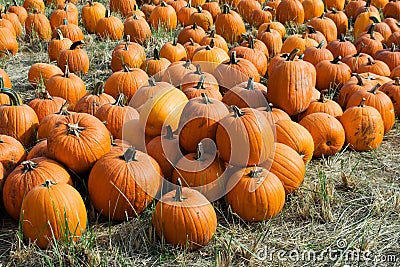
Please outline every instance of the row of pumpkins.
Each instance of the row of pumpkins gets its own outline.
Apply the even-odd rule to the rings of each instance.
[[[206,244],[216,231],[217,219],[211,202],[224,196],[227,203],[245,221],[262,221],[276,216],[283,208],[286,195],[296,190],[304,179],[306,164],[314,157],[335,155],[346,144],[356,151],[366,151],[380,146],[385,133],[391,129],[400,110],[399,50],[395,45],[400,28],[391,19],[381,23],[379,14],[364,24],[367,32],[359,34],[354,44],[346,40],[335,23],[335,37],[327,37],[332,31],[318,24],[330,20],[328,16],[312,17],[304,34],[290,36],[281,42],[287,31],[282,23],[269,21],[260,24],[258,39],[245,31],[235,32],[239,25],[224,21],[222,30],[217,24],[218,18],[235,16],[237,23],[252,22],[253,15],[246,15],[250,9],[239,6],[259,2],[242,0],[236,4],[240,15],[224,4],[220,15],[216,15],[215,24],[189,18],[187,25],[174,40],[155,50],[152,58],[147,58],[142,45],[149,38],[137,39],[140,34],[125,32],[128,38],[114,49],[111,64],[113,73],[106,81],[97,83],[91,93],[86,93],[86,85],[78,75],[89,71],[89,59],[82,47],[84,38],[72,39],[72,22],[61,19],[62,26],[54,26],[55,39],[48,43],[49,59],[56,60],[59,67],[44,63],[33,64],[27,78],[37,89],[38,97],[25,106],[14,89],[6,72],[1,69],[0,110],[0,177],[4,177],[3,203],[7,212],[13,219],[20,219],[25,237],[45,249],[54,237],[59,240],[68,236],[77,241],[87,226],[86,208],[81,196],[72,186],[71,172],[88,176],[88,193],[90,201],[99,212],[113,220],[123,220],[137,216],[156,198],[160,198],[153,212],[153,222],[156,232],[170,243],[194,249]],[[114,38],[112,34],[120,32],[117,28],[102,34],[93,29],[101,38],[122,39],[124,31]],[[149,21],[152,28],[158,28],[150,18],[157,8],[173,7],[176,16],[178,7],[161,3],[150,14]],[[339,91],[337,103],[325,97],[333,87]],[[133,6],[128,19],[137,20],[139,11]],[[385,40],[380,32],[388,26],[392,33]],[[207,144],[205,137],[215,141],[217,153]],[[228,45],[245,38],[242,44],[229,50]],[[279,5],[297,1],[285,0],[278,5],[275,16],[279,19]],[[268,75],[268,87],[260,83],[261,77]],[[60,10],[68,13],[72,3],[66,3]],[[331,13],[345,14],[338,5]],[[168,24],[158,16],[157,22],[165,28]],[[32,15],[41,15],[40,10],[36,5]],[[384,43],[394,44],[389,48],[383,48]],[[372,8],[371,3],[364,3],[366,9]],[[204,8],[193,12],[206,13]],[[122,4],[117,9],[124,14]],[[27,156],[24,148],[31,148]],[[99,3],[89,2],[90,7]]]

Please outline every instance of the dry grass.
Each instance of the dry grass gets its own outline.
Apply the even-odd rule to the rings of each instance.
[[[59,244],[48,250],[41,250],[24,242],[17,222],[13,221],[5,215],[0,216],[0,266],[199,266],[345,266],[374,266],[373,262],[365,262],[363,256],[367,251],[370,258],[376,256],[386,260],[375,266],[400,266],[400,133],[400,124],[396,123],[396,128],[387,134],[381,147],[369,153],[356,153],[346,149],[338,155],[323,159],[314,160],[309,164],[304,182],[301,188],[287,198],[287,202],[281,214],[272,220],[261,223],[246,223],[230,212],[222,200],[214,203],[218,216],[218,226],[217,233],[209,245],[195,252],[184,251],[165,244],[155,234],[151,226],[151,206],[139,218],[118,224],[110,222],[101,217],[88,205],[90,221],[89,229],[77,244]],[[0,67],[4,68],[10,75],[15,88],[27,102],[34,97],[34,91],[27,80],[27,73],[30,66],[38,62],[48,62],[45,46],[37,42],[21,42],[19,54],[12,58],[0,60]],[[93,34],[86,37],[86,49],[91,59],[91,69],[88,75],[83,78],[89,88],[99,80],[105,80],[111,73],[109,66],[112,50],[117,43],[97,40]],[[159,47],[166,41],[172,39],[173,33],[157,32],[146,48],[149,56],[155,46]],[[265,252],[277,251],[274,253],[266,253],[264,259],[256,258]],[[297,252],[300,259],[296,259]]]

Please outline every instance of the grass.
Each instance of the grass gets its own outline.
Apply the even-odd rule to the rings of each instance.
[[[222,200],[214,203],[218,218],[217,232],[209,245],[197,251],[189,252],[169,246],[157,237],[151,225],[151,213],[155,202],[138,218],[122,223],[111,222],[100,216],[88,203],[89,228],[78,242],[65,242],[44,251],[25,242],[18,224],[1,211],[0,222],[0,266],[168,266],[346,266],[373,266],[372,262],[366,262],[366,257],[371,258],[375,256],[383,261],[376,266],[400,266],[400,156],[399,152],[400,140],[400,126],[398,122],[394,129],[387,134],[381,147],[371,152],[358,153],[345,149],[335,156],[314,160],[308,165],[305,180],[300,189],[289,196],[282,212],[274,219],[260,223],[246,223],[232,213]],[[10,74],[14,87],[26,102],[34,98],[35,93],[27,79],[27,73],[30,66],[38,62],[48,62],[45,45],[33,40],[28,42],[21,41],[19,53],[14,57],[0,60],[0,66]],[[82,77],[89,88],[100,80],[105,81],[112,72],[109,68],[112,50],[117,43],[99,40],[93,35],[86,35],[86,49],[91,60],[90,74]],[[146,46],[147,55],[151,57],[154,47],[161,47],[164,42],[172,40],[174,33],[156,31],[151,41]],[[294,32],[299,30],[292,26]]]

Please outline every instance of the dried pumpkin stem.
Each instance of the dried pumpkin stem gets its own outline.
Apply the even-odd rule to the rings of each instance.
[[[194,73],[198,75],[202,75],[205,73],[202,72],[200,64],[197,64],[196,67],[196,71]]]
[[[379,83],[377,83],[369,92],[373,94],[376,94],[377,90],[381,87],[381,84]]]
[[[69,78],[70,74],[68,63],[65,67],[64,76],[64,78]]]
[[[155,80],[154,77],[150,77],[148,81],[149,85],[153,87],[157,85]]]
[[[110,17],[111,13],[109,9],[107,9],[105,13],[105,17],[108,18]]]
[[[136,147],[131,146],[125,151],[123,155],[120,156],[120,158],[125,160],[127,164],[128,163],[133,161],[137,161],[137,152],[135,148]]]
[[[176,138],[174,137],[172,129],[170,125],[167,125],[166,128],[166,133],[164,137],[165,139],[172,140]]]
[[[199,161],[203,161],[205,160],[204,155],[205,154],[204,151],[203,143],[201,141],[199,144],[198,142],[197,149],[197,155],[196,160]]]
[[[192,26],[192,29],[195,30],[198,28],[197,25],[197,24],[195,21]]]
[[[357,85],[360,86],[364,86],[363,80],[362,80],[361,76],[357,73],[352,73],[352,76],[356,77],[357,81]]]
[[[210,34],[209,35],[210,38],[215,38],[215,30],[211,30]]]
[[[249,174],[247,175],[251,178],[260,178],[260,176],[262,172],[262,168],[257,168],[259,167],[255,166],[254,169],[250,170]]]
[[[189,69],[191,65],[191,61],[189,58],[183,65],[183,66],[185,69]]]
[[[79,123],[71,124],[73,123],[68,123],[70,124],[67,124],[68,129],[67,130],[67,135],[73,135],[77,137],[79,137],[79,134],[85,130],[86,130],[86,127],[82,127],[77,124]]]
[[[237,58],[236,51],[232,51],[231,54],[229,64],[238,64],[240,62]]]
[[[393,42],[391,45],[391,50],[389,51],[394,52],[395,52],[396,48],[396,46]]]
[[[394,82],[395,80],[394,85],[399,86],[400,86],[400,77],[395,77],[394,80]]]
[[[229,5],[225,4],[224,3],[222,13],[225,14],[229,14],[230,13],[230,9]]]
[[[117,97],[116,102],[112,105],[117,106],[119,106],[124,107],[126,102],[126,98],[124,94],[123,93],[119,93]]]
[[[39,164],[32,161],[28,160],[29,161],[24,161],[20,164],[23,166],[23,173],[25,174],[30,171],[32,171],[37,168],[38,165]]]
[[[361,103],[360,101],[359,107],[365,107],[366,98],[362,98]]]
[[[215,43],[214,39],[211,39],[211,40],[208,46],[212,48],[214,48]]]
[[[160,57],[159,52],[157,48],[155,48],[153,54],[154,52],[154,54],[153,58],[154,56],[154,60],[160,60]]]
[[[0,88],[0,93],[2,93],[8,96],[10,100],[10,105],[13,106],[21,106],[22,104],[21,100],[18,94],[13,90],[9,88]]]
[[[325,97],[325,94],[329,92],[328,91],[327,89],[323,90],[322,90],[320,94],[319,102],[324,103],[328,102],[327,101]]]
[[[370,16],[369,19],[373,21],[372,22],[376,24],[380,22],[379,21],[375,16]]]
[[[245,115],[245,113],[236,106],[234,105],[230,107],[233,109],[235,118],[238,118]]]
[[[85,44],[86,43],[82,40],[80,40],[75,42],[70,46],[70,50],[73,50],[79,47],[80,46]]]
[[[325,44],[325,41],[323,40],[318,44],[319,45],[315,47],[318,49],[322,49]]]
[[[201,96],[204,104],[211,104],[212,103],[206,93],[201,93]]]
[[[342,32],[339,36],[339,41],[342,42],[346,42],[345,36]]]
[[[292,61],[296,58],[295,57],[300,50],[301,49],[296,48],[294,49],[293,49],[289,55],[287,57],[287,61]]]
[[[94,6],[94,5],[92,0],[88,0],[87,3],[88,1],[89,6],[92,6],[90,7]]]
[[[370,36],[370,39],[375,40],[374,33],[374,29],[376,24],[374,23],[372,23],[367,32],[367,34],[371,35]]]
[[[255,42],[253,36],[251,35],[249,35],[248,44],[248,48],[253,49],[254,49]]]
[[[60,29],[56,29],[57,36],[57,40],[63,40],[64,38],[62,33]]]
[[[61,107],[59,111],[60,112],[55,113],[58,115],[62,115],[66,116],[71,115],[69,111],[68,112],[68,108],[70,103],[67,99],[67,101],[65,101],[63,105]]]
[[[255,90],[254,78],[252,77],[248,79],[248,82],[246,88],[248,90]]]
[[[174,201],[177,202],[183,202],[184,199],[182,195],[182,183],[180,178],[177,179],[177,184],[176,193],[174,197]]]
[[[330,62],[333,64],[338,64],[341,60],[342,58],[343,57],[339,56],[337,57],[333,60]]]
[[[101,95],[104,93],[104,86],[103,88],[104,82],[100,81],[97,83],[96,84],[93,90],[92,95],[100,96]]]
[[[54,185],[56,185],[56,183],[51,180],[47,180],[41,185],[47,188],[49,188]]]
[[[307,27],[308,33],[313,34],[317,33],[316,32],[315,28],[309,25],[307,25]]]
[[[206,76],[205,75],[201,75],[198,83],[195,88],[198,89],[205,89],[204,83],[205,81]]]

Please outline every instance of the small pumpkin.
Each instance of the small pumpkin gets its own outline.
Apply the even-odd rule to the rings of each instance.
[[[320,90],[320,91],[325,89],[334,88],[340,88],[344,83],[350,79],[352,73],[350,67],[341,61],[341,56],[337,56],[333,61],[326,60],[322,61],[316,65],[315,70],[316,68],[316,88]]]
[[[27,20],[28,14],[28,13],[26,9],[22,6],[18,5],[16,1],[15,0],[12,6],[11,4],[8,8],[8,12],[13,13],[17,15],[19,20],[22,25],[24,25],[26,18]]]
[[[153,77],[150,77],[147,83],[140,87],[131,99],[129,103],[130,106],[138,110],[140,109],[143,104],[151,98],[161,89],[171,88],[175,87],[171,84],[166,82],[156,82]]]
[[[26,157],[26,152],[22,144],[14,138],[10,136],[6,135],[0,135],[0,165],[4,166],[3,174],[6,176],[18,166]]]
[[[144,48],[136,42],[130,43],[130,35],[127,35],[126,42],[117,46],[113,51],[111,61],[111,68],[113,72],[119,71],[124,69],[124,65],[130,68],[138,68],[142,65],[146,58],[146,54]]]
[[[26,160],[30,160],[36,158],[42,157],[46,157],[47,151],[47,141],[48,140],[44,139],[35,144],[29,152],[26,158]]]
[[[162,78],[165,72],[165,71],[171,63],[171,61],[166,58],[161,58],[159,52],[160,51],[156,48],[155,47],[153,58],[147,58],[143,63],[140,68],[148,74],[146,75],[153,77],[157,81],[161,81]]]
[[[69,23],[73,24],[78,25],[78,14],[74,12],[70,12],[68,9],[69,5],[70,4],[66,3],[63,9],[57,9],[53,11],[50,15],[49,20],[51,27],[52,31],[53,31],[57,28],[64,23],[64,19],[68,20]]]
[[[196,22],[195,22],[191,25],[187,26],[183,29],[182,29],[178,35],[177,40],[177,42],[183,45],[188,42],[189,42],[191,38],[194,42],[199,43],[205,36],[206,38],[206,33],[204,29],[199,26],[198,26]]]
[[[144,45],[149,40],[152,35],[151,30],[149,25],[145,19],[143,19],[135,14],[132,14],[134,15],[125,20],[124,25],[124,32],[125,36],[132,36],[134,42],[136,42],[141,45]]]
[[[305,49],[304,54],[303,60],[309,62],[314,65],[314,67],[320,62],[324,60],[331,60],[335,59],[331,51],[325,47],[324,48],[325,42],[326,41],[322,41],[316,47],[312,46]]]
[[[253,78],[248,78],[250,79],[246,82],[241,83],[233,87],[226,93],[222,99],[222,102],[229,106],[235,105],[240,108],[257,108],[266,106],[267,102],[266,98],[267,94],[267,87],[260,83],[255,83]]]
[[[57,64],[61,70],[66,71],[66,67],[68,64],[69,71],[75,73],[81,73],[85,74],[88,72],[89,68],[89,58],[85,50],[79,48],[86,43],[83,41],[77,41],[71,45],[69,49],[61,51],[58,59]]]
[[[61,107],[65,101],[65,99],[58,97],[53,97],[45,90],[39,90],[37,93],[37,98],[33,99],[27,104],[34,110],[37,115],[39,123],[44,119],[44,117],[50,114],[57,112]]]
[[[57,33],[57,37],[54,39],[52,39],[48,46],[48,53],[50,61],[57,61],[60,53],[63,50],[69,49],[73,43],[70,39],[66,38],[63,37],[62,32],[58,29],[56,31]]]
[[[30,68],[28,72],[28,79],[31,85],[36,88],[37,86],[41,85],[45,85],[48,80],[52,77],[56,75],[62,75],[63,71],[58,67],[57,66],[45,63],[34,63]],[[10,88],[12,86],[6,86],[6,87]]]
[[[162,1],[160,5],[156,6],[152,12],[151,13],[149,19],[149,23],[152,29],[158,30],[158,28],[163,28],[168,31],[171,31],[176,29],[177,25],[177,16],[175,11],[173,7],[167,4],[163,1]]]
[[[111,16],[110,10],[106,10],[104,18],[100,18],[97,22],[96,25],[95,32],[100,38],[105,39],[109,39],[113,41],[121,40],[124,34],[124,25],[120,19],[114,16]]]
[[[97,112],[97,111],[102,105],[115,102],[115,99],[111,96],[105,93],[104,92],[104,83],[102,82],[98,82],[94,87],[93,91],[87,94],[79,100],[75,106],[74,110],[79,113],[87,113],[93,115]]]
[[[246,34],[246,29],[243,21],[239,14],[232,10],[227,4],[223,5],[222,13],[218,15],[215,21],[215,32],[223,37],[227,42],[232,44],[241,40],[242,34]]]
[[[189,25],[194,25],[195,23],[206,31],[210,31],[213,25],[213,18],[210,12],[207,11],[202,9],[201,6],[197,6],[196,8],[196,12],[192,13],[189,19]]]
[[[63,36],[66,38],[70,39],[73,43],[84,40],[84,35],[82,31],[78,25],[67,22],[69,21],[65,19],[64,20],[63,24],[56,28],[53,33],[53,37],[54,39],[57,35],[57,29],[62,32]]]
[[[187,58],[187,56],[185,48],[181,44],[177,42],[177,38],[173,38],[175,39],[171,42],[168,42],[163,45],[160,50],[160,56],[167,59],[171,62],[181,61],[185,61]]]
[[[95,33],[95,31],[96,25],[98,20],[105,17],[106,10],[105,6],[101,3],[92,1],[93,0],[89,0],[87,4],[86,5],[82,7],[82,23],[84,27],[88,33]]]
[[[392,101],[397,117],[400,117],[400,77],[396,77],[394,80],[394,82],[391,81],[384,84],[378,89],[388,95]]]
[[[320,98],[315,100],[311,102],[308,108],[302,116],[306,116],[313,113],[325,113],[330,115],[336,118],[336,119],[340,119],[340,117],[343,113],[341,106],[336,102],[332,100],[325,97],[325,94],[328,93],[328,90],[322,90],[320,94]]]
[[[337,40],[332,41],[328,44],[326,48],[332,52],[334,58],[340,56],[343,58],[349,55],[357,54],[357,50],[355,46],[351,42],[346,40],[344,34],[340,34],[339,39]]]

